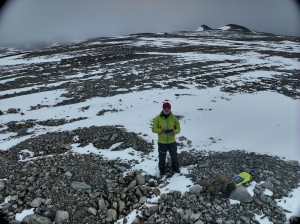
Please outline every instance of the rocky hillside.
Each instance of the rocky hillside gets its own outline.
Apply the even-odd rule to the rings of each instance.
[[[225,26],[223,27],[225,27],[227,31],[244,32],[252,32],[251,30],[243,26],[235,24],[229,24]],[[206,25],[202,25],[195,31],[201,31],[218,30],[222,30],[222,28],[213,29],[210,27]]]

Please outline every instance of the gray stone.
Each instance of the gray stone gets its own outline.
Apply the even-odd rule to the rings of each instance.
[[[241,216],[240,219],[245,223],[250,223],[250,220],[247,218],[243,216]]]
[[[265,203],[267,202],[267,198],[265,194],[262,193],[260,196],[260,200]]]
[[[263,202],[261,201],[256,197],[253,198],[254,202],[255,202],[259,205],[263,205]]]
[[[224,209],[220,206],[217,206],[215,207],[217,211],[222,211]]]
[[[51,203],[52,199],[46,199],[44,203],[45,205],[49,205]]]
[[[129,191],[130,190],[132,189],[136,186],[137,182],[137,181],[135,179],[131,181],[127,187]]]
[[[98,200],[99,211],[100,210],[103,212],[107,212],[107,209],[105,201],[102,197]]]
[[[192,194],[200,194],[202,192],[203,188],[203,187],[199,185],[195,185],[189,188],[189,192]]]
[[[23,223],[28,224],[52,224],[51,218],[50,220],[48,217],[44,217],[40,215],[34,214],[30,215],[29,215],[25,217],[22,221]]]
[[[112,141],[116,140],[119,136],[119,135],[115,133],[110,137],[110,141]]]
[[[263,173],[270,175],[273,175],[274,177],[274,172],[267,170],[263,170]]]
[[[30,157],[30,153],[25,151],[23,151],[19,154],[21,154],[23,160],[24,159],[29,158]]]
[[[152,192],[157,196],[161,195],[160,194],[160,192],[158,188],[156,187],[152,189]]]
[[[55,220],[56,224],[57,222],[58,224],[63,222],[69,219],[69,213],[67,211],[63,211],[59,210],[60,211],[56,211]]]
[[[14,114],[19,113],[17,112],[21,109],[14,108],[10,108],[5,112],[9,113],[13,113]]]
[[[114,209],[108,209],[107,214],[107,216],[113,220],[114,221],[118,220],[117,219],[117,211]]]
[[[218,224],[222,224],[223,223],[223,219],[219,218],[216,220],[216,223]]]
[[[22,223],[16,220],[11,220],[10,219],[9,224],[20,224]]]
[[[262,216],[262,214],[261,210],[256,209],[252,212],[260,216],[261,214]]]
[[[34,208],[39,207],[41,203],[45,202],[45,199],[41,198],[35,198],[30,204],[30,206]]]
[[[61,147],[67,150],[71,150],[72,148],[73,147],[69,144],[65,144]]]
[[[144,196],[142,196],[139,201],[140,204],[142,204],[146,202],[148,198]]]
[[[158,211],[158,206],[154,205],[156,206],[152,206],[148,208],[148,210],[150,213],[152,215]]]
[[[0,191],[1,191],[5,188],[6,182],[7,181],[1,180],[0,181]]]
[[[86,184],[87,183],[81,182],[73,182],[72,181],[71,186],[74,190],[86,190],[91,189],[91,186]]]
[[[18,195],[15,195],[11,196],[11,201],[15,201],[18,200],[19,196],[18,198]]]
[[[260,185],[260,186],[273,192],[274,190],[274,185],[269,181],[265,181],[265,182]]]
[[[145,178],[142,174],[138,174],[136,177],[137,183],[139,185],[144,185],[145,183]]]
[[[275,179],[276,178],[270,177],[269,178],[268,176],[267,181],[269,181],[275,186],[280,186],[281,184],[281,182],[280,181]]]
[[[119,210],[118,208],[119,212],[121,212],[125,209],[126,205],[125,207],[125,202],[121,201],[119,201],[118,204]]]
[[[90,214],[95,215],[97,214],[97,210],[95,208],[91,207],[90,206],[87,210]]]
[[[236,200],[243,202],[252,202],[253,200],[253,199],[247,190],[244,186],[239,186],[231,193],[230,198]]]
[[[209,202],[204,205],[209,208],[213,205]]]
[[[198,214],[192,213],[189,218],[190,220],[190,221],[194,222],[200,218],[201,217],[201,213],[196,213]]]
[[[117,210],[118,206],[118,203],[116,201],[112,203],[112,207]]]
[[[224,223],[227,224],[235,224],[235,221],[233,220],[228,220]]]
[[[177,212],[181,217],[184,213],[184,210],[181,208],[177,208],[176,210],[176,214]]]
[[[67,171],[64,175],[70,178],[72,177],[72,173],[69,171]]]

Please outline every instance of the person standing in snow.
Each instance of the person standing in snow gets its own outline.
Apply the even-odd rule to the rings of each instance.
[[[160,114],[155,117],[152,128],[152,132],[158,134],[158,141],[159,161],[159,165],[160,175],[165,175],[165,170],[166,156],[169,151],[171,158],[173,172],[180,173],[179,165],[179,161],[177,151],[177,144],[174,136],[180,132],[180,125],[179,121],[176,116],[172,114],[171,110],[171,106],[169,102],[163,102],[163,109]]]

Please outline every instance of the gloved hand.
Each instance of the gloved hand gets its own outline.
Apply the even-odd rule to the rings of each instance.
[[[172,132],[175,131],[171,129],[167,129],[166,131],[165,129],[165,134],[167,134]]]

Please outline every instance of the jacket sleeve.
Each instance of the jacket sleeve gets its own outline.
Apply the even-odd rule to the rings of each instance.
[[[157,134],[161,133],[161,131],[159,125],[159,121],[158,117],[155,117],[153,122],[152,131],[153,133],[157,133]]]
[[[175,129],[176,134],[180,133],[181,129],[180,127],[180,123],[177,117],[174,116],[175,120],[175,124],[176,130]]]

